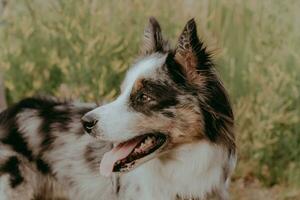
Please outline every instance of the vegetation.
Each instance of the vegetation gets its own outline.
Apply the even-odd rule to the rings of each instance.
[[[231,95],[235,110],[237,135],[239,150],[239,164],[235,179],[257,178],[266,186],[282,185],[300,187],[300,38],[299,13],[300,1],[294,0],[281,1],[277,0],[251,1],[231,0],[205,0],[201,1],[191,0],[183,1],[177,0],[153,1],[139,0],[110,1],[82,0],[59,0],[47,1],[43,0],[25,1],[11,0],[6,8],[0,21],[0,66],[4,76],[7,100],[9,104],[27,96],[39,93],[44,93],[69,98],[78,98],[85,101],[110,100],[119,93],[119,86],[125,71],[137,54],[143,28],[149,16],[156,16],[161,23],[165,34],[174,43],[187,20],[192,17],[196,19],[200,36],[208,45],[215,56],[218,69]]]

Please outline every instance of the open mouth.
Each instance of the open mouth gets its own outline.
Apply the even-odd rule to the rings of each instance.
[[[160,133],[148,133],[131,139],[121,143],[116,146],[110,151],[105,154],[102,159],[100,166],[100,173],[105,176],[110,176],[112,172],[125,172],[129,171],[138,165],[151,159],[154,157],[155,153],[162,149],[164,145],[167,141],[167,135]]]

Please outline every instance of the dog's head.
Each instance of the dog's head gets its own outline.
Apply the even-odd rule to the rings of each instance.
[[[154,18],[150,18],[149,24],[145,30],[140,57],[128,72],[121,87],[121,94],[117,99],[107,105],[101,106],[89,112],[82,118],[84,127],[87,132],[103,140],[114,142],[114,148],[103,157],[100,167],[103,175],[108,175],[112,172],[119,172],[128,171],[149,160],[171,151],[179,146],[205,140],[218,144],[223,144],[228,147],[234,149],[234,137],[232,132],[233,122],[232,110],[226,92],[216,74],[209,54],[197,35],[196,25],[193,19],[188,21],[181,34],[175,49],[171,50],[168,43],[162,36],[160,26]]]

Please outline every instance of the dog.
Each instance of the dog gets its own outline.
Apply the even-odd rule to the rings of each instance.
[[[168,41],[163,38],[160,26],[155,18],[150,18],[149,23],[144,32],[141,51],[137,60],[128,71],[122,84],[120,94],[113,102],[100,106],[89,104],[67,102],[46,98],[26,98],[0,114],[0,200],[60,199],[85,200],[184,200],[189,199],[198,200],[214,198],[221,200],[229,200],[228,187],[236,162],[236,148],[234,132],[234,117],[228,95],[216,72],[211,56],[202,41],[198,38],[196,24],[192,18],[185,26],[174,49],[170,47]]]

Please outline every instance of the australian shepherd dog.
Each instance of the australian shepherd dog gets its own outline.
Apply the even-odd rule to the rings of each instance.
[[[234,133],[234,117],[228,96],[216,72],[210,55],[203,43],[198,37],[194,19],[187,22],[178,40],[176,47],[172,49],[162,35],[160,26],[154,18],[150,18],[149,23],[145,30],[140,55],[127,73],[119,96],[110,103],[100,106],[67,102],[43,98],[27,98],[3,111],[0,116],[0,200],[62,199],[77,200],[180,200],[191,199],[195,200],[210,199],[229,200],[228,186],[236,161],[236,149]]]

